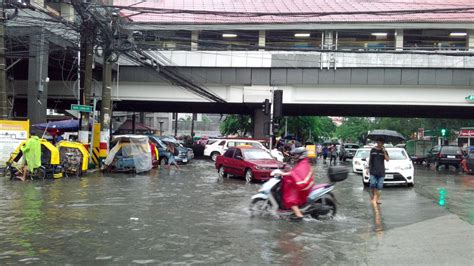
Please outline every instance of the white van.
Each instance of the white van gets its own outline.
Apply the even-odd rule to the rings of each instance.
[[[270,153],[273,157],[279,161],[283,162],[283,154],[277,150],[269,151],[261,142],[257,140],[245,139],[221,139],[211,144],[205,146],[204,156],[209,157],[214,161],[216,161],[217,156],[224,154],[226,150],[230,147],[245,145],[249,145],[258,148],[262,149]]]

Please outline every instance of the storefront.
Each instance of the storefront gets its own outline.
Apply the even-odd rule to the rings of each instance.
[[[461,128],[459,132],[458,141],[458,145],[462,147],[465,146],[474,146],[474,128]]]

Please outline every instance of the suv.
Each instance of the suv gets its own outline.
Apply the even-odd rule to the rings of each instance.
[[[279,161],[283,161],[283,154],[276,150],[268,151],[268,149],[263,145],[261,140],[249,139],[221,139],[216,142],[210,145],[206,145],[204,151],[204,156],[209,157],[214,161],[216,161],[217,156],[224,154],[230,147],[235,147],[244,145],[262,149],[268,152],[275,158]]]
[[[437,171],[442,164],[446,167],[449,167],[450,165],[455,166],[457,170],[459,170],[461,161],[463,160],[462,149],[457,146],[434,146],[429,152],[427,156],[427,164],[428,168],[431,164],[434,164]]]
[[[341,145],[339,156],[340,161],[344,161],[348,158],[352,159],[354,156],[357,150],[360,146],[358,144],[350,143],[346,143],[348,144]]]

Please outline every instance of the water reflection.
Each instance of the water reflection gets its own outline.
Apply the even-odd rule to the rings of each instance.
[[[371,203],[372,207],[374,222],[374,227],[377,237],[379,237],[379,238],[383,236],[384,228],[382,216],[381,205],[373,202]]]

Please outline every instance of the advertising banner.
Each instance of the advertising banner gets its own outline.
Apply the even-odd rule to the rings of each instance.
[[[11,153],[24,141],[29,137],[29,121],[0,120],[0,167],[5,167],[6,162],[9,158]]]

